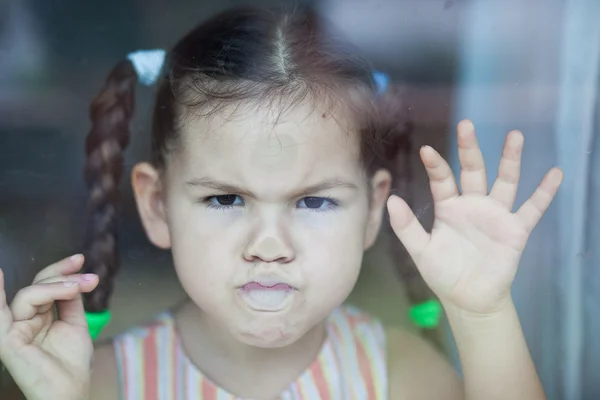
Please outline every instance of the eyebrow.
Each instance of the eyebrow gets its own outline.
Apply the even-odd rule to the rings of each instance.
[[[201,177],[188,180],[185,182],[188,187],[202,187],[211,189],[230,194],[242,194],[255,197],[253,193],[239,186],[208,177]],[[358,187],[355,183],[338,178],[330,178],[318,183],[308,186],[297,191],[294,197],[300,197],[327,190],[339,188],[343,188],[355,191],[358,191]]]

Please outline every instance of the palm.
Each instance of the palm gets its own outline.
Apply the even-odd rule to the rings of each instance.
[[[510,285],[514,277],[521,252],[527,239],[527,232],[513,215],[489,198],[482,196],[464,196],[454,199],[450,199],[436,207],[436,219],[429,243],[419,259],[415,260],[425,280],[435,290],[440,289],[456,304],[466,306],[469,302],[483,306],[489,297],[496,298],[500,296],[500,292]]]
[[[508,294],[522,253],[530,233],[554,196],[563,176],[556,170],[551,171],[534,194],[516,213],[511,213],[517,188],[520,165],[520,157],[523,141],[520,133],[512,132],[507,138],[497,180],[488,196],[484,164],[471,123],[463,122],[459,127],[459,156],[461,163],[461,180],[463,195],[459,194],[456,182],[448,165],[432,148],[423,148],[421,155],[431,181],[431,188],[434,201],[435,219],[431,233],[426,233],[406,204],[396,197],[390,199],[389,206],[394,230],[409,252],[426,282],[442,300],[462,309],[477,312],[490,312],[506,294]]]
[[[93,348],[86,322],[80,293],[92,291],[98,283],[96,276],[83,280],[81,275],[72,273],[79,270],[83,261],[82,257],[74,259],[65,259],[42,270],[36,277],[32,285],[19,290],[9,308],[4,291],[3,275],[0,269],[0,356],[16,382],[28,399],[76,399],[84,397],[88,389]],[[58,319],[53,315],[56,307]],[[48,397],[49,392],[56,397]]]
[[[37,315],[29,321],[22,321],[13,323],[13,345],[21,352],[23,357],[27,358],[31,356],[42,369],[47,367],[58,370],[84,367],[84,369],[89,369],[89,362],[93,349],[91,338],[85,327],[72,325],[64,321],[54,320],[53,312],[48,312]]]
[[[28,321],[14,322],[12,330],[9,335],[16,360],[20,364],[19,369],[34,365],[35,368],[28,368],[29,374],[14,377],[26,396],[29,389],[35,388],[36,392],[43,392],[61,394],[57,398],[73,398],[72,393],[78,393],[86,390],[89,380],[90,363],[93,350],[91,339],[85,327],[73,325],[63,321],[55,320],[51,310],[37,315]],[[74,382],[80,387],[73,386]]]

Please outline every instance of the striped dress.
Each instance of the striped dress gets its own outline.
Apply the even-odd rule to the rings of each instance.
[[[378,400],[387,398],[387,382],[385,336],[381,324],[356,308],[342,307],[333,312],[327,322],[327,338],[314,362],[279,396],[278,400]],[[120,398],[124,400],[235,400],[242,399],[213,384],[187,357],[179,341],[171,314],[164,313],[154,322],[146,326],[133,329],[116,337],[114,341],[120,385]]]

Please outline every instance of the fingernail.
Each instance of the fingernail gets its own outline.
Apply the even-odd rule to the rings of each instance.
[[[72,281],[67,281],[63,282],[64,286],[68,287],[72,287],[78,284],[78,282]]]
[[[74,254],[76,255],[72,255],[69,259],[72,261],[80,261],[83,256],[82,254]]]
[[[507,135],[508,139],[513,142],[516,140],[520,140],[523,136],[521,132],[518,130],[510,130]]]
[[[96,275],[94,274],[83,274],[81,277],[83,281],[91,281],[95,279]]]

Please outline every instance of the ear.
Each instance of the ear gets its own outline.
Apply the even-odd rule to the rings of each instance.
[[[147,163],[138,163],[133,169],[131,179],[138,210],[147,235],[149,239],[153,244],[162,249],[166,249],[171,248],[169,227],[164,202],[164,195],[162,188],[159,172],[151,165]]]
[[[383,216],[384,208],[388,199],[392,181],[391,174],[386,169],[380,169],[374,173],[370,183],[371,187],[370,203],[370,207],[365,238],[365,250],[371,247],[376,241],[381,225]]]

